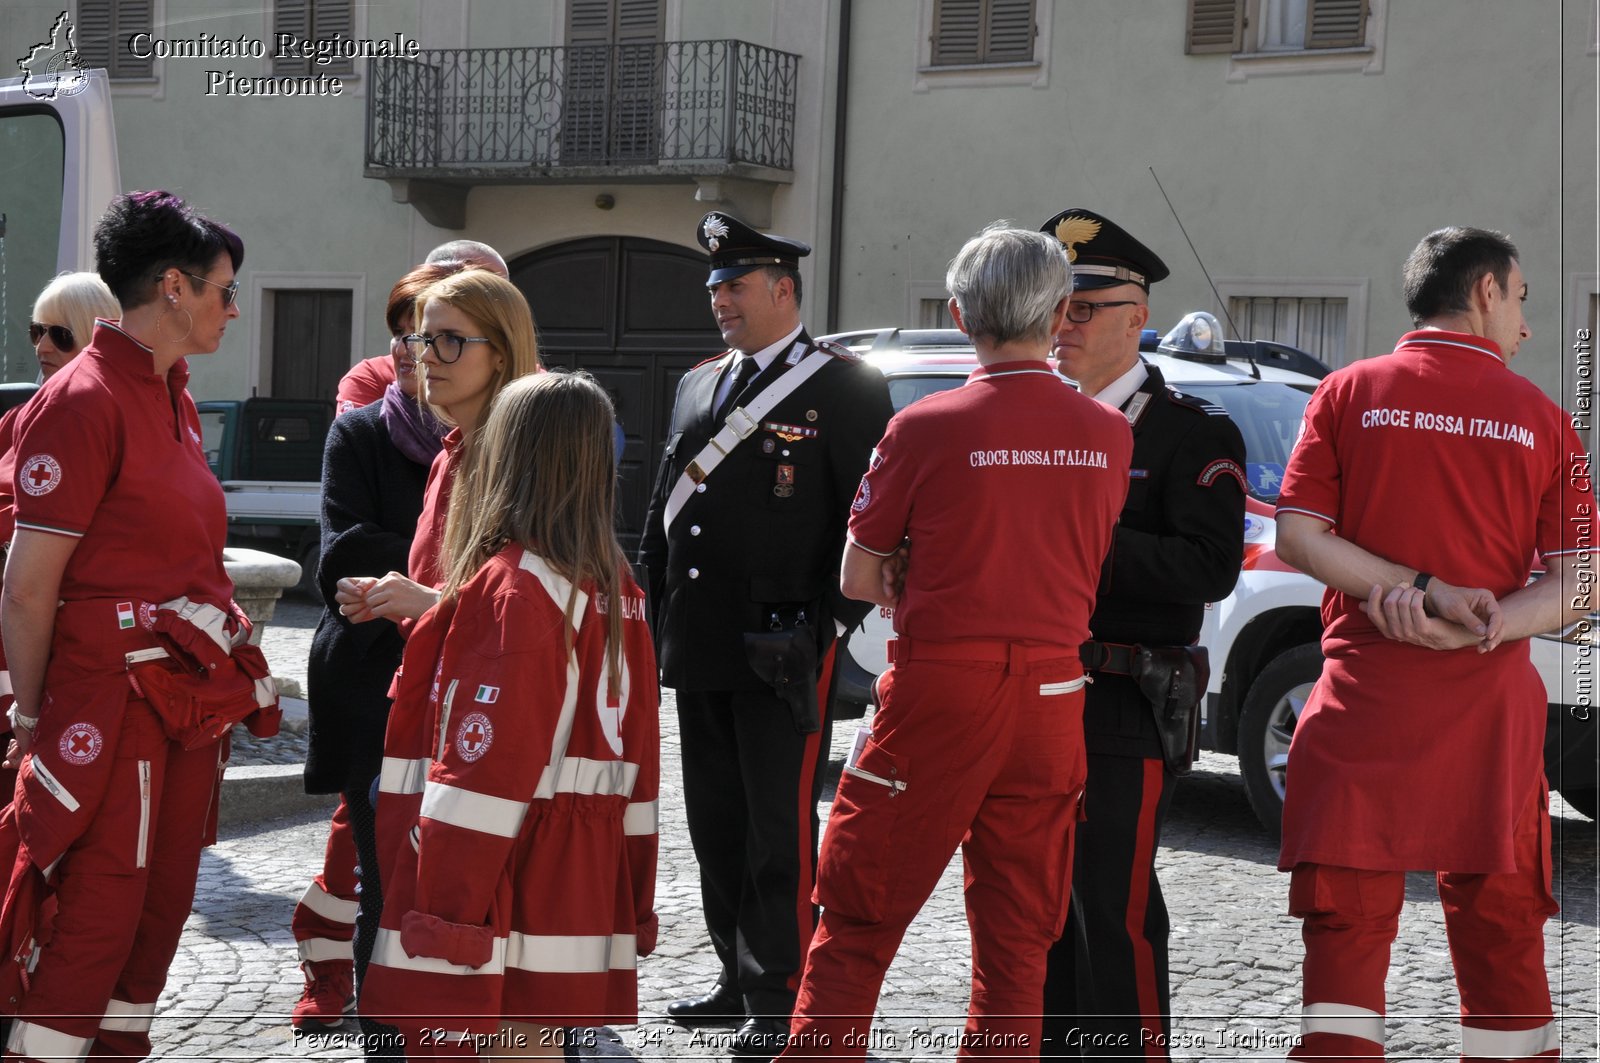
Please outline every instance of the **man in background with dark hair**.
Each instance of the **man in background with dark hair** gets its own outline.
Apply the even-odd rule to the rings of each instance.
[[[679,383],[667,445],[645,524],[639,558],[646,571],[663,684],[677,691],[686,814],[700,874],[706,925],[721,967],[716,983],[700,995],[669,1003],[666,1014],[682,1025],[738,1025],[732,1052],[743,1057],[770,1058],[781,1048],[816,918],[811,900],[818,833],[817,808],[829,745],[828,703],[835,635],[859,622],[869,606],[839,593],[837,578],[852,498],[892,409],[884,378],[844,348],[811,340],[801,324],[798,263],[811,249],[800,241],[761,233],[732,217],[714,211],[703,218],[697,236],[710,255],[707,285],[712,312],[729,350],[691,369]]]
[[[1541,765],[1547,700],[1525,640],[1583,618],[1594,573],[1582,531],[1594,517],[1587,457],[1563,411],[1507,365],[1529,334],[1521,307],[1528,294],[1514,245],[1498,232],[1450,227],[1425,237],[1404,266],[1405,300],[1417,326],[1389,356],[1360,361],[1326,377],[1311,400],[1277,508],[1279,556],[1324,583],[1324,671],[1298,721],[1291,746],[1279,868],[1291,872],[1290,912],[1304,921],[1302,1041],[1290,1058],[1345,1059],[1383,1056],[1384,985],[1408,870],[1435,870],[1461,1000],[1461,1056],[1526,1059],[1560,1054],[1543,958],[1543,923],[1558,909],[1551,895],[1548,790]],[[1531,558],[1537,551],[1549,573],[1525,587]]]

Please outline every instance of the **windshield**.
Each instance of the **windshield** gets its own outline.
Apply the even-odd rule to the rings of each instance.
[[[1298,435],[1309,395],[1289,385],[1275,382],[1256,382],[1236,385],[1182,385],[1182,390],[1224,407],[1242,433],[1246,448],[1246,470],[1252,496],[1265,503],[1274,504],[1281,490],[1282,477]]]

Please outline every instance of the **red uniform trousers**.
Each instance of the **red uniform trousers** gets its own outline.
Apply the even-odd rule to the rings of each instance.
[[[342,961],[353,964],[353,942],[358,905],[358,858],[347,806],[342,797],[332,816],[322,872],[316,875],[293,911],[291,926],[302,962]]]
[[[106,797],[86,830],[64,853],[57,868],[53,929],[19,1005],[6,1046],[5,1059],[80,1058],[88,1054],[142,1058],[150,1052],[150,1024],[193,901],[201,850],[214,832],[214,809],[223,745],[217,741],[189,751],[167,738],[155,712],[130,694]]]
[[[825,909],[807,960],[784,1059],[831,1056],[864,1060],[880,984],[907,927],[932,891],[959,844],[964,854],[966,907],[972,936],[973,972],[969,1016],[959,1055],[1035,1055],[1038,1050],[1046,953],[1064,926],[1070,892],[1072,829],[1079,817],[1085,770],[1082,731],[1082,671],[1075,649],[1012,646],[1009,661],[926,659],[959,646],[1006,649],[1001,643],[922,643],[911,653],[902,639],[896,663],[880,680],[881,707],[873,718],[873,736],[841,778],[824,838],[818,870],[817,900]]]
[[[1461,1004],[1462,1057],[1524,1060],[1559,1057],[1559,1032],[1554,1020],[1544,964],[1543,924],[1558,910],[1551,893],[1550,834],[1547,791],[1541,777],[1540,788],[1519,820],[1515,839],[1517,870],[1508,874],[1436,874]],[[1289,1058],[1323,1061],[1383,1059],[1384,1053],[1385,982],[1404,892],[1404,872],[1363,870],[1306,863],[1294,867],[1291,880],[1290,913],[1302,919],[1305,946],[1302,1039]]]

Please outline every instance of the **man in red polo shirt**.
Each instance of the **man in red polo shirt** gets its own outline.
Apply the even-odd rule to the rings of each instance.
[[[1046,953],[1065,922],[1071,879],[1071,825],[1078,820],[1086,768],[1082,727],[1084,677],[1078,647],[1086,638],[1100,570],[1125,495],[1132,441],[1126,418],[1068,387],[1045,361],[1071,294],[1071,271],[1062,245],[1043,233],[992,226],[965,244],[946,273],[952,317],[972,339],[981,365],[963,387],[921,400],[892,419],[855,498],[841,581],[846,596],[896,607],[892,667],[881,677],[872,731],[844,769],[822,847],[815,896],[825,909],[809,954],[784,1057],[836,1056],[863,1059],[881,980],[905,932],[959,845],[965,856],[974,971],[964,1054],[1037,1055]]]
[[[1416,325],[1391,355],[1356,363],[1325,378],[1311,401],[1278,504],[1279,555],[1324,583],[1324,670],[1296,727],[1290,753],[1280,869],[1292,872],[1289,907],[1304,923],[1303,1038],[1291,1058],[1345,1059],[1382,1057],[1385,978],[1408,870],[1435,870],[1461,999],[1462,1055],[1519,1060],[1559,1054],[1543,958],[1543,924],[1551,913],[1548,792],[1541,765],[1547,699],[1526,639],[1584,616],[1593,570],[1583,535],[1594,514],[1585,453],[1563,411],[1506,364],[1529,334],[1521,310],[1528,293],[1513,244],[1497,232],[1449,227],[1424,238],[1405,264],[1403,291]],[[1534,552],[1541,554],[1550,574],[1525,587]]]

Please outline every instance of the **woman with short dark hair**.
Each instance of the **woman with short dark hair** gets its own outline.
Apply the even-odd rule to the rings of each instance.
[[[8,1057],[146,1056],[150,1023],[193,898],[201,849],[214,835],[216,804],[230,727],[248,717],[256,734],[276,733],[277,703],[260,651],[252,646],[221,557],[227,528],[223,494],[205,459],[196,409],[187,389],[187,357],[215,353],[233,317],[243,245],[232,230],[201,216],[172,193],[150,190],[117,197],[95,230],[98,271],[123,307],[118,321],[99,321],[83,352],[48,381],[16,425],[16,524],[0,616],[16,700],[8,764],[21,767],[15,800],[0,824],[0,845],[18,850],[0,926],[6,961],[0,972],[0,1005],[17,1014],[6,1047]],[[34,954],[33,930],[46,892],[56,904],[51,933]],[[33,954],[29,972],[11,958]]]

